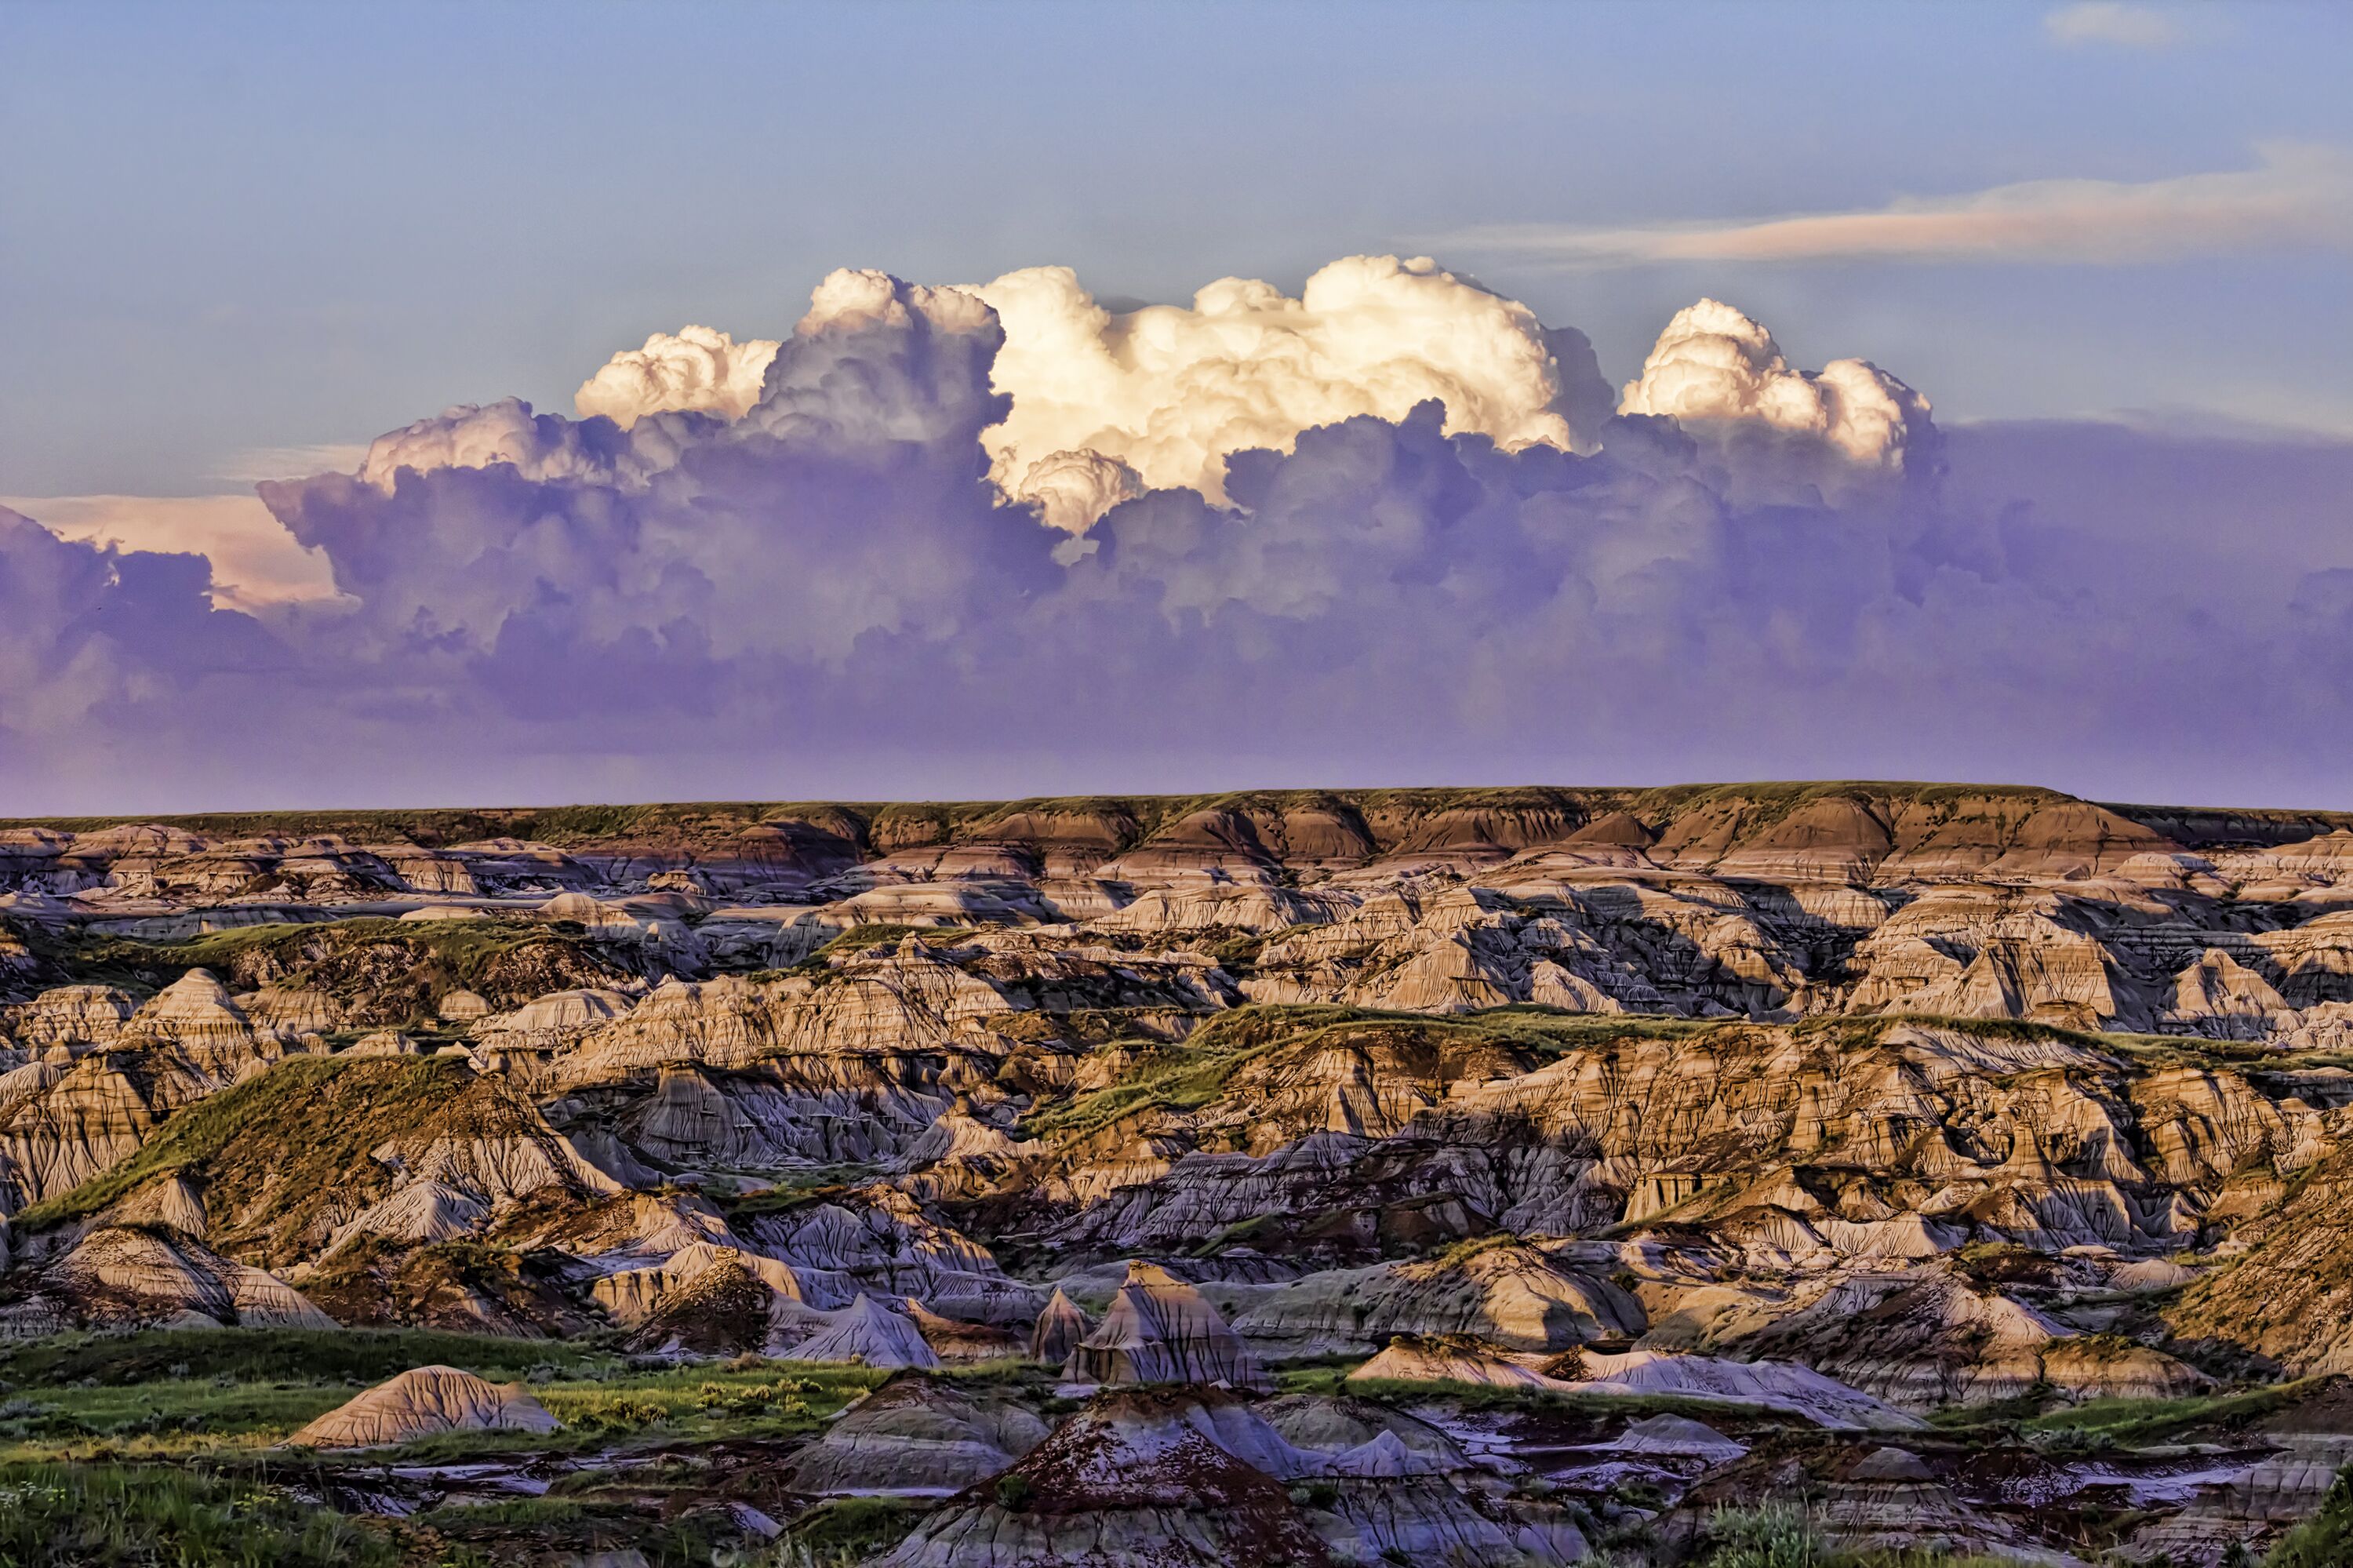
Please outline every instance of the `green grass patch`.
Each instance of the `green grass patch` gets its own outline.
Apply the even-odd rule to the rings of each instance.
[[[397,1333],[353,1334],[364,1352],[340,1359],[299,1344],[259,1348],[251,1355],[218,1357],[219,1371],[198,1376],[195,1361],[174,1364],[146,1382],[17,1384],[0,1400],[0,1463],[118,1458],[144,1461],[210,1455],[224,1459],[276,1446],[311,1421],[398,1371],[423,1364],[456,1364],[498,1382],[522,1381],[565,1428],[560,1432],[488,1431],[437,1434],[396,1450],[403,1458],[431,1462],[519,1452],[572,1453],[643,1439],[684,1442],[803,1436],[889,1375],[879,1369],[741,1359],[726,1363],[629,1372],[615,1359],[546,1341],[488,1341],[485,1337]],[[383,1450],[346,1455],[323,1451],[308,1461],[330,1466],[381,1464]],[[285,1375],[239,1379],[240,1366]],[[194,1342],[216,1336],[192,1333],[175,1337]]]
[[[266,1447],[349,1400],[364,1388],[417,1365],[451,1364],[497,1382],[569,1380],[583,1390],[620,1373],[620,1361],[584,1345],[417,1331],[228,1330],[196,1332],[148,1331],[130,1336],[71,1335],[10,1347],[0,1359],[0,1458],[19,1462],[111,1454],[153,1457]]]
[[[1814,1518],[1806,1509],[1788,1501],[1745,1508],[1719,1508],[1711,1512],[1702,1525],[1695,1561],[1700,1568],[2016,1568],[2016,1560],[1936,1548],[1861,1550],[1835,1545],[1826,1539]]]
[[[266,1483],[159,1465],[0,1464],[0,1568],[393,1568],[399,1555],[385,1535]]]
[[[2239,1429],[2292,1406],[2325,1380],[2314,1378],[2229,1393],[2166,1400],[2103,1399],[2051,1411],[2026,1420],[2022,1426],[2031,1433],[2082,1432],[2122,1445],[2156,1443],[2203,1428]]]
[[[888,1498],[839,1498],[822,1502],[793,1521],[784,1540],[787,1549],[798,1549],[814,1568],[832,1568],[836,1564],[851,1564],[905,1538],[923,1510],[922,1505]],[[779,1563],[792,1563],[791,1556],[779,1556]]]
[[[494,1381],[514,1381],[538,1371],[579,1372],[619,1364],[612,1355],[579,1342],[413,1330],[260,1329],[232,1328],[197,1332],[153,1330],[129,1334],[69,1334],[0,1346],[0,1389],[21,1394],[38,1390],[206,1382],[310,1383],[381,1381],[406,1369],[431,1364],[452,1365]]]
[[[879,1172],[877,1166],[840,1165],[763,1176],[774,1183],[765,1189],[735,1193],[708,1192],[702,1194],[733,1224],[800,1208],[874,1179]]]
[[[1145,1055],[1131,1077],[1024,1118],[1020,1130],[1024,1138],[1083,1138],[1138,1111],[1192,1110],[1216,1098],[1234,1071],[1252,1058],[1282,1045],[1293,1044],[1318,1025],[1347,1019],[1345,1009],[1250,1007],[1218,1015],[1180,1043],[1140,1042]]]
[[[642,1441],[668,1443],[792,1437],[810,1435],[846,1405],[887,1379],[889,1372],[860,1366],[777,1361],[746,1356],[719,1366],[702,1365],[596,1378],[534,1381],[531,1392],[566,1428],[553,1434],[504,1431],[446,1433],[427,1437],[396,1450],[402,1461],[451,1461],[515,1452],[575,1452]],[[364,1457],[373,1463],[384,1457],[378,1453]]]

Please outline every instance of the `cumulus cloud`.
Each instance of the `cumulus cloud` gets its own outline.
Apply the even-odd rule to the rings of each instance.
[[[2118,0],[2079,0],[2044,14],[2043,27],[2052,40],[2067,45],[2102,44],[2147,49],[2168,48],[2184,40],[2185,33],[2178,16],[2158,7]]]
[[[251,679],[283,668],[282,650],[253,619],[211,606],[207,562],[201,555],[131,551],[66,538],[7,507],[0,507],[0,787],[20,792],[69,783],[115,787],[141,766],[154,716],[188,708],[190,697],[221,676]],[[216,728],[217,742],[232,749],[238,740],[233,725]]]
[[[1641,375],[1624,387],[1620,413],[1668,417],[1715,449],[1721,458],[1719,484],[1740,500],[1786,499],[1812,488],[1834,496],[1856,495],[1880,479],[1897,476],[1932,449],[1934,433],[1927,399],[1866,360],[1841,358],[1812,374],[1793,370],[1767,329],[1732,306],[1706,298],[1674,316],[1647,357]]]
[[[2141,796],[2325,794],[2353,760],[2341,459],[2305,442],[2293,485],[2275,453],[2233,442],[2228,462],[2158,433],[2048,427],[1939,444],[1924,400],[1858,360],[1800,372],[1747,316],[1706,302],[1672,322],[1616,416],[1565,416],[1572,443],[1470,429],[1440,393],[1223,451],[1168,483],[1081,432],[1035,450],[1036,505],[1005,503],[987,436],[1016,424],[1021,396],[997,373],[1012,332],[981,294],[849,271],[826,279],[741,417],[674,409],[571,422],[512,403],[451,411],[385,438],[359,471],[262,484],[261,498],[298,546],[327,557],[339,598],[247,617],[215,608],[205,559],[74,542],[13,514],[0,518],[0,788],[22,812],[287,800],[287,779],[318,800],[948,796],[1315,780],[1615,779],[1815,776],[2021,778]],[[1248,355],[1207,360],[1213,384]]]
[[[1495,226],[1452,237],[1464,249],[1572,266],[1610,266],[1670,261],[1775,261],[1847,259],[2118,264],[2282,248],[2353,249],[2353,152],[2328,146],[2272,144],[2260,148],[2255,168],[2130,182],[2086,179],[2038,179],[1944,198],[1903,197],[1879,209],[1799,215],[1766,220],[1621,228],[1564,225]]]
[[[325,551],[340,588],[359,602],[333,635],[369,658],[415,662],[434,681],[460,669],[497,674],[489,689],[543,706],[551,673],[573,658],[602,672],[598,684],[558,682],[555,697],[601,702],[613,682],[652,682],[688,702],[710,702],[737,659],[839,662],[861,636],[920,626],[948,633],[984,584],[1018,594],[1023,573],[1050,567],[1052,541],[1029,515],[995,507],[977,437],[1004,410],[987,376],[999,337],[988,309],[966,293],[907,285],[881,275],[839,272],[819,286],[813,309],[775,355],[761,399],[734,422],[695,413],[647,413],[625,432],[605,418],[570,422],[515,401],[453,410],[382,439],[358,474],[261,485],[261,497],[301,545]]]
[[[27,515],[65,539],[130,552],[195,554],[206,557],[210,565],[209,601],[216,608],[250,610],[335,599],[331,564],[322,550],[302,547],[255,495],[160,498],[116,495],[0,499],[0,505]]]
[[[1226,456],[1254,448],[1286,450],[1302,430],[1366,413],[1394,420],[1430,397],[1446,408],[1449,433],[1479,432],[1511,449],[1535,444],[1588,450],[1612,401],[1587,339],[1575,329],[1546,329],[1528,308],[1419,259],[1352,256],[1316,271],[1294,300],[1266,282],[1229,277],[1199,290],[1190,309],[1155,305],[1117,313],[1100,306],[1066,267],[1021,270],[976,288],[916,286],[873,270],[839,270],[821,281],[788,340],[745,339],[695,325],[617,355],[578,389],[578,413],[612,418],[621,437],[541,414],[517,400],[452,409],[378,440],[359,465],[363,479],[386,489],[398,471],[512,464],[524,476],[637,484],[671,463],[697,430],[674,424],[633,440],[640,419],[694,413],[774,429],[790,418],[895,420],[892,439],[935,440],[967,412],[900,396],[902,387],[869,387],[828,367],[826,344],[868,327],[923,325],[931,340],[989,353],[987,385],[1009,405],[981,438],[998,492],[1065,532],[1081,532],[1113,506],[1154,488],[1185,487],[1222,501]]]
[[[711,413],[728,418],[740,418],[759,397],[766,370],[781,344],[776,340],[754,339],[738,344],[725,332],[691,323],[676,334],[650,334],[641,348],[617,353],[575,392],[575,407],[583,418],[604,415],[626,429],[646,414],[679,411]]]
[[[531,479],[567,478],[599,483],[642,486],[652,474],[674,462],[683,441],[697,432],[696,415],[649,416],[626,432],[610,423],[593,420],[575,423],[556,415],[538,415],[522,399],[507,398],[486,406],[460,405],[375,439],[359,465],[358,478],[380,490],[392,491],[403,471],[425,473],[445,469],[482,469],[504,464]]]
[[[1099,304],[1067,267],[1013,271],[976,290],[1002,321],[1006,343],[994,366],[993,384],[1013,399],[1009,417],[984,435],[995,482],[1008,497],[1044,503],[1055,526],[1082,527],[1134,489],[1185,487],[1222,501],[1227,455],[1250,449],[1288,450],[1301,431],[1365,413],[1394,421],[1428,398],[1445,407],[1448,432],[1484,434],[1507,448],[1591,446],[1596,430],[1590,353],[1551,341],[1532,311],[1421,259],[1352,256],[1318,270],[1293,299],[1267,282],[1228,277],[1198,291],[1191,307],[1154,306],[1116,313]]]

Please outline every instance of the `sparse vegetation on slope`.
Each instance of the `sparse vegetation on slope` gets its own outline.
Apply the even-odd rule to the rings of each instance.
[[[341,1003],[350,1025],[368,1029],[429,1021],[440,998],[455,989],[475,991],[501,1008],[517,1005],[552,991],[608,984],[624,974],[578,927],[512,918],[416,921],[367,916],[327,921],[249,926],[176,942],[80,932],[53,933],[36,928],[27,938],[35,956],[51,973],[82,983],[115,984],[137,995],[159,990],[193,969],[206,968],[237,991],[276,986],[319,991]]]
[[[459,1134],[510,1118],[494,1081],[478,1078],[470,1065],[455,1058],[299,1056],[280,1063],[174,1116],[133,1155],[72,1190],[28,1207],[14,1219],[17,1227],[30,1231],[97,1213],[155,1179],[178,1172],[200,1179],[216,1197],[215,1245],[247,1245],[264,1256],[303,1254],[317,1246],[314,1221],[324,1204],[369,1181],[387,1180],[369,1154],[389,1139],[438,1126]]]

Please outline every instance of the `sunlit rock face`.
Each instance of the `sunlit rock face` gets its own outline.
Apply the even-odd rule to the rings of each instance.
[[[497,1385],[452,1367],[429,1366],[403,1372],[305,1426],[290,1440],[296,1446],[328,1449],[391,1446],[421,1436],[468,1430],[553,1431],[560,1425],[537,1401],[518,1385]]]

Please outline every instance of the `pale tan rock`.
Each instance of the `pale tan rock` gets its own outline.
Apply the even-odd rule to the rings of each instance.
[[[51,1287],[90,1321],[101,1324],[164,1325],[194,1317],[214,1324],[331,1329],[336,1324],[301,1294],[270,1275],[213,1252],[192,1235],[162,1229],[115,1225],[93,1230],[45,1270]]]
[[[597,1278],[591,1288],[594,1298],[620,1324],[635,1326],[654,1316],[667,1299],[691,1287],[713,1267],[731,1266],[744,1268],[776,1297],[792,1303],[813,1307],[807,1287],[797,1271],[782,1262],[734,1247],[698,1240],[678,1250],[661,1262],[638,1268],[625,1269]]]
[[[136,1008],[130,995],[111,986],[76,985],[46,990],[28,1002],[5,1010],[6,1033],[27,1047],[80,1044],[108,1044],[119,1037]]]
[[[238,1047],[255,1043],[256,1026],[237,1008],[229,992],[209,970],[195,968],[141,1006],[121,1032],[125,1041],[167,1041],[189,1045]]]
[[[336,1229],[329,1245],[331,1251],[362,1235],[375,1235],[402,1243],[423,1244],[452,1240],[476,1233],[489,1217],[491,1205],[470,1193],[440,1181],[427,1180],[411,1182],[370,1206]]]
[[[1719,1433],[1701,1422],[1672,1414],[1660,1414],[1630,1424],[1611,1446],[1624,1452],[1688,1457],[1711,1465],[1729,1462],[1749,1452],[1747,1446]]]
[[[444,1432],[480,1430],[555,1431],[562,1425],[519,1384],[498,1385],[452,1367],[435,1365],[405,1371],[310,1424],[287,1439],[288,1446],[319,1448],[353,1448],[392,1446]]]
[[[1512,1360],[1501,1349],[1475,1340],[1400,1337],[1348,1374],[1348,1383],[1449,1383],[1535,1390],[1552,1386],[1552,1381],[1533,1368]]]
[[[470,1022],[487,1017],[492,1012],[488,1001],[471,991],[453,990],[445,993],[437,1005],[437,1016],[445,1022]]]
[[[234,999],[237,1010],[255,1022],[296,1034],[323,1033],[342,1026],[343,1010],[332,996],[317,991],[300,988],[266,987],[246,996]]]

